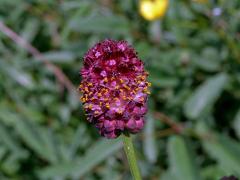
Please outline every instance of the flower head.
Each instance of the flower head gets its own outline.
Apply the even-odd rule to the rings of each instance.
[[[139,6],[140,14],[147,20],[155,20],[160,18],[164,16],[166,12],[168,6],[169,0],[141,0]]]
[[[81,98],[86,112],[88,121],[95,125],[95,126],[99,131],[101,135],[110,138],[117,138],[122,132],[137,133],[142,129],[144,124],[144,116],[147,111],[146,101],[149,93],[148,88],[151,85],[146,80],[148,73],[144,71],[143,63],[137,56],[135,50],[124,41],[104,40],[93,47],[85,54],[83,68],[81,69],[82,81],[79,88],[83,95]]]

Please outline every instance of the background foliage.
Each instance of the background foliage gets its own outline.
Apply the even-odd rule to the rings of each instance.
[[[216,180],[225,175],[231,175],[240,176],[240,64],[240,1],[211,0],[207,1],[171,0],[166,16],[160,21],[148,22],[141,17],[138,12],[138,1],[82,0],[53,1],[49,0],[0,0],[0,20],[42,52],[43,58],[61,68],[73,84],[77,87],[80,81],[79,73],[82,63],[82,58],[87,49],[100,40],[107,38],[127,40],[136,48],[150,73],[149,79],[152,83],[152,92],[149,103],[149,112],[147,117],[145,129],[134,138],[140,166],[144,179],[180,180]],[[131,179],[120,139],[110,141],[99,137],[95,129],[88,124],[85,118],[75,90],[70,92],[57,80],[52,71],[46,65],[0,31],[0,179],[102,179],[106,180],[119,179]]]

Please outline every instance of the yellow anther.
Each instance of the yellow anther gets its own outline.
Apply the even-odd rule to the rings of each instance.
[[[131,97],[127,97],[128,100],[133,100],[133,98]]]
[[[118,109],[117,112],[118,114],[122,114],[123,113],[122,110]]]
[[[119,89],[119,85],[118,84],[115,88],[115,89]]]
[[[91,105],[93,104],[89,104],[88,107],[90,110],[91,110],[93,106]]]
[[[152,93],[149,91],[147,91],[146,94],[148,94],[148,95]]]
[[[100,93],[97,94],[98,97],[102,97],[102,94]]]
[[[120,82],[123,83],[124,82],[123,79],[120,79]]]
[[[85,86],[84,91],[89,92],[88,88],[86,87]]]
[[[150,87],[153,85],[149,82],[147,82],[147,86]]]
[[[110,107],[109,103],[106,103],[105,107],[109,109]]]
[[[130,90],[130,88],[126,85],[124,85],[124,88],[128,90]]]
[[[86,100],[83,96],[79,99],[83,102],[87,101]]]
[[[105,76],[104,81],[104,82],[108,82],[108,80]]]
[[[88,83],[88,86],[92,86],[93,85],[90,81],[90,83]]]
[[[98,111],[95,111],[94,114],[97,115],[101,112]]]

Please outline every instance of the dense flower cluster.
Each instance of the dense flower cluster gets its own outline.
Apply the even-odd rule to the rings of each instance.
[[[144,71],[143,63],[137,56],[135,50],[124,41],[104,40],[96,45],[87,52],[84,58],[84,64],[82,70],[81,68],[82,81],[79,88],[83,95],[81,98],[86,112],[88,121],[94,124],[102,136],[109,138],[117,138],[122,132],[137,133],[144,127],[144,116],[147,111],[146,102],[149,92],[148,88],[151,84],[146,80],[148,73]]]

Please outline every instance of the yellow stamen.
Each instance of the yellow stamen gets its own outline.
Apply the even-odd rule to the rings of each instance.
[[[92,104],[89,104],[88,107],[91,111],[92,108]]]
[[[89,92],[88,88],[86,87],[83,89],[87,92]]]
[[[108,104],[107,102],[105,106],[108,110],[110,107],[109,102]]]

